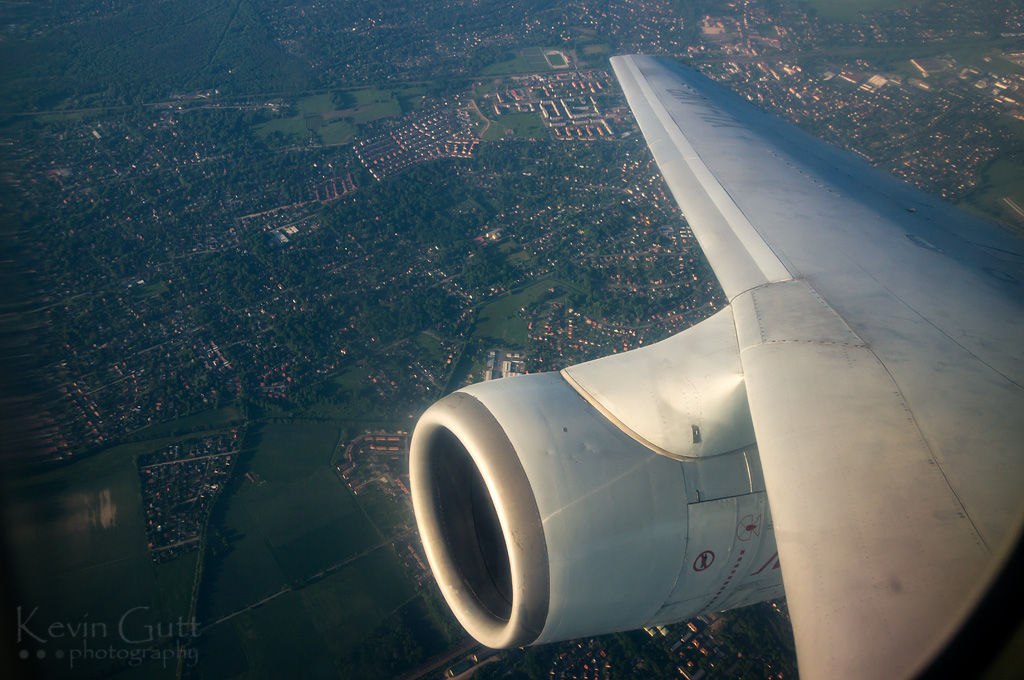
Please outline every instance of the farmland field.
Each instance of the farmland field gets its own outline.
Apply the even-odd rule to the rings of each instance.
[[[44,639],[53,654],[41,663],[41,670],[60,676],[74,676],[76,672],[101,673],[112,667],[110,659],[78,659],[78,668],[72,666],[77,656],[99,648],[113,648],[120,654],[141,653],[161,645],[161,641],[138,643],[132,633],[122,637],[117,626],[124,619],[126,631],[144,630],[146,626],[187,618],[196,566],[196,554],[186,555],[170,563],[154,564],[150,557],[141,505],[140,484],[132,458],[168,442],[164,441],[120,446],[74,464],[26,478],[5,478],[3,490],[8,500],[4,529],[9,549],[6,555],[21,578],[17,584],[21,619],[34,634]],[[57,623],[77,631],[50,638],[50,625]],[[146,664],[147,673],[162,674],[161,664]]]
[[[222,514],[215,517],[214,526],[223,544],[223,555],[212,563],[208,595],[204,600],[203,617],[214,620],[232,613],[276,592],[289,583],[305,579],[377,543],[380,538],[348,490],[330,468],[330,461],[340,433],[338,426],[322,423],[294,421],[266,424],[256,436],[256,449],[248,466],[257,482],[245,478],[236,494],[226,501]]]

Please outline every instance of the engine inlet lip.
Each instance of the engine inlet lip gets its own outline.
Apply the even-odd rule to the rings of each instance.
[[[412,437],[410,456],[410,485],[417,522],[426,555],[442,593],[460,622],[475,639],[492,648],[506,648],[528,645],[538,638],[546,622],[550,599],[550,579],[547,550],[539,511],[529,480],[508,437],[488,409],[471,395],[456,392],[437,402],[421,418]],[[498,607],[490,606],[470,586],[453,551],[437,496],[439,485],[444,484],[438,471],[445,468],[437,460],[452,449],[444,443],[454,437],[475,467],[492,502],[507,553],[511,587],[511,602]]]

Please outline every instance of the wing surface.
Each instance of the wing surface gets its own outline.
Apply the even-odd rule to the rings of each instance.
[[[770,502],[803,677],[907,677],[924,666],[959,626],[997,565],[996,548],[1016,535],[1024,470],[1020,456],[1024,428],[1024,244],[992,223],[972,218],[771,117],[694,71],[648,57],[613,57],[612,65],[659,167],[731,302],[749,404]]]

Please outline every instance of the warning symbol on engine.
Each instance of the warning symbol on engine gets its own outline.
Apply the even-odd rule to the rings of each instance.
[[[755,517],[751,514],[743,517],[737,525],[737,539],[741,541],[749,541],[752,537],[760,535],[760,525],[762,517],[760,514]]]
[[[710,567],[713,563],[715,558],[714,552],[710,550],[705,550],[697,556],[693,564],[694,571],[703,571]]]

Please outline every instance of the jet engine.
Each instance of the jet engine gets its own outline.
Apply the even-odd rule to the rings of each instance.
[[[745,403],[742,382],[731,379],[734,368],[720,342],[701,347],[700,337],[713,323],[650,347],[563,371],[511,377],[470,386],[444,397],[425,412],[414,433],[410,461],[411,491],[425,553],[442,592],[459,621],[480,643],[493,648],[515,647],[655,625],[781,596],[782,586],[770,514],[749,420],[730,427],[720,419],[723,411],[734,421]],[[642,424],[655,406],[644,406],[645,397],[629,394],[630,386],[643,392],[687,434],[686,446],[668,449],[645,438]],[[633,410],[602,400],[599,384],[620,382]],[[703,448],[702,425],[711,440],[730,450]],[[700,350],[681,360],[678,350]],[[734,446],[737,437],[751,439],[746,445]],[[669,380],[678,387],[659,388]]]

